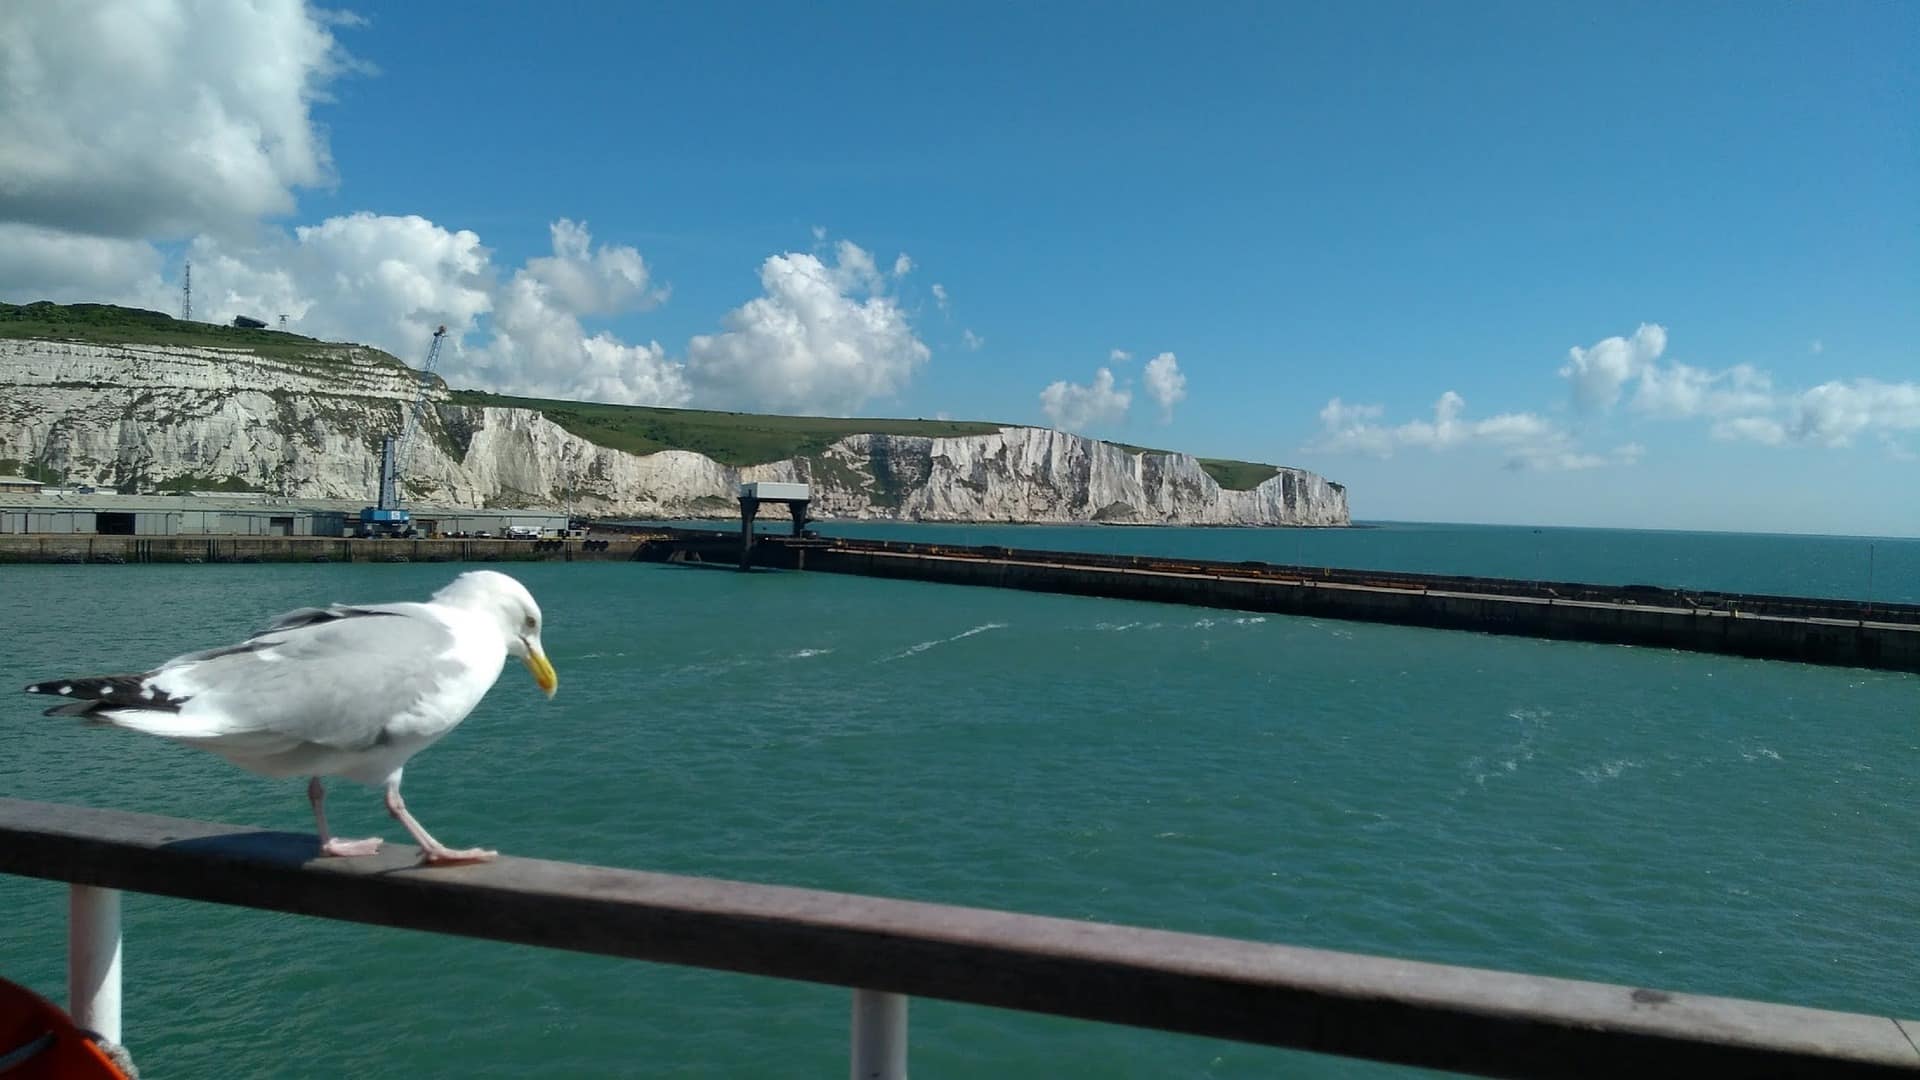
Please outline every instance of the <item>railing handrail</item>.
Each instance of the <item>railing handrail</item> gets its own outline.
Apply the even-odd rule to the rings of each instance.
[[[511,857],[467,868],[412,868],[415,849],[397,845],[369,858],[319,859],[312,836],[157,816],[0,798],[0,873],[321,917],[958,1001],[1433,1068],[1507,1076],[1618,1076],[1640,1069],[1670,1076],[1715,1070],[1732,1075],[1883,1075],[1920,1073],[1920,1023],[1894,1019],[921,902]]]

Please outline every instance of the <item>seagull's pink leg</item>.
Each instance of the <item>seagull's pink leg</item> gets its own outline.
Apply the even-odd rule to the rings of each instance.
[[[399,792],[398,777],[389,780],[386,790],[386,805],[391,815],[403,824],[416,840],[423,852],[423,862],[429,864],[452,864],[490,861],[498,855],[496,851],[481,849],[449,849],[431,836],[407,810]]]
[[[331,856],[362,856],[376,853],[382,842],[380,838],[371,838],[359,840],[345,840],[331,836],[326,820],[323,807],[325,792],[320,778],[316,776],[310,779],[308,792],[321,842],[321,854]]]

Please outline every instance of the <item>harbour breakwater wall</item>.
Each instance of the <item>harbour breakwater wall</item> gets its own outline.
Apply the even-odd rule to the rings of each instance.
[[[753,548],[754,563],[760,566],[1117,598],[1248,611],[1737,655],[1758,658],[1920,672],[1920,606],[1686,590],[1634,585],[1618,586],[1239,563],[1168,560],[1151,557],[851,540],[760,536]],[[724,563],[738,558],[739,539],[731,534],[688,530],[658,539],[639,550],[638,558]]]

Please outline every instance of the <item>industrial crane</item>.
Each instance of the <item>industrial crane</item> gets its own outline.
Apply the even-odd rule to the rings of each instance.
[[[423,422],[434,375],[447,331],[446,325],[440,325],[433,334],[429,351],[421,372],[419,391],[404,417],[399,435],[389,434],[383,440],[380,477],[376,506],[363,508],[360,517],[360,533],[367,537],[402,537],[414,534],[409,511],[401,506],[398,494],[398,477],[405,472],[408,451],[414,436]]]

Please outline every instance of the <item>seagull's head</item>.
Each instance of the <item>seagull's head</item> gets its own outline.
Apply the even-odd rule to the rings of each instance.
[[[495,571],[484,570],[464,573],[434,595],[437,602],[492,616],[497,619],[509,654],[523,660],[542,691],[551,698],[557,689],[557,675],[545,653],[541,641],[542,619],[540,608],[526,588],[512,577]]]

